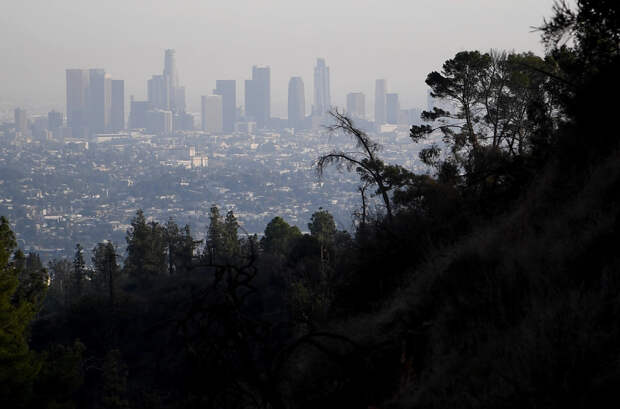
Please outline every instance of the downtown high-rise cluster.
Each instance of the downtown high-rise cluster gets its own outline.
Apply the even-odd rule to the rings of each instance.
[[[66,70],[66,127],[61,113],[53,111],[31,125],[26,111],[18,107],[15,111],[15,131],[27,134],[30,130],[47,129],[64,137],[82,138],[128,130],[141,130],[149,134],[170,135],[180,131],[195,131],[195,117],[186,110],[186,88],[181,85],[174,49],[167,49],[164,53],[163,71],[147,80],[147,97],[144,101],[130,97],[128,121],[126,121],[125,96],[125,85],[123,80],[113,78],[102,68]],[[287,120],[271,117],[271,67],[252,66],[250,78],[245,80],[243,106],[237,105],[237,79],[217,79],[211,94],[201,96],[200,130],[214,134],[249,133],[262,129],[279,130],[286,128],[297,130],[315,129],[327,123],[329,111],[334,108],[331,101],[330,70],[324,58],[318,58],[314,67],[312,105],[307,110],[304,80],[299,76],[291,77],[288,84],[288,113]],[[374,108],[374,122],[369,120],[366,105],[366,95],[360,91],[346,94],[346,114],[353,119],[364,124],[366,128],[381,132],[384,125],[412,124],[416,122],[419,115],[419,110],[402,110],[398,94],[388,92],[386,79],[377,79],[375,83]]]

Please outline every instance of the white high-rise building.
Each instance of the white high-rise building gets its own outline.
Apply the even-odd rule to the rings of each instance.
[[[365,95],[360,92],[355,92],[347,94],[347,114],[354,118],[361,119],[365,119]]]
[[[314,96],[313,115],[318,116],[322,116],[331,109],[330,82],[330,72],[323,58],[318,58],[314,71]]]
[[[72,128],[74,137],[83,135],[88,123],[88,95],[90,75],[88,70],[84,69],[66,69],[66,104],[67,126]]]
[[[212,133],[223,133],[223,103],[221,95],[209,95],[207,96],[202,96],[201,100],[202,104],[202,130]]]
[[[305,98],[303,81],[301,77],[291,77],[288,89],[288,121],[289,127],[297,129],[303,129],[305,120]]]
[[[375,86],[375,124],[379,126],[386,123],[386,100],[387,84],[385,79],[377,79]]]

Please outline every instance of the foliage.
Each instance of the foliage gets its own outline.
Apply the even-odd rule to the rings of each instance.
[[[40,368],[38,360],[28,345],[28,332],[30,323],[36,312],[35,306],[25,297],[19,295],[19,277],[22,272],[20,263],[16,258],[16,241],[13,233],[6,218],[0,217],[0,364],[0,401],[10,407],[19,408],[25,406],[32,391],[33,382]]]

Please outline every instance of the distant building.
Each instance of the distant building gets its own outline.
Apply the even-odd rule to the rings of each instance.
[[[146,120],[147,124],[146,128],[147,132],[160,135],[168,135],[172,134],[173,128],[173,115],[172,111],[167,110],[155,109],[156,110],[151,110],[146,113]]]
[[[168,108],[176,112],[185,112],[185,88],[179,86],[179,76],[176,64],[176,53],[174,49],[165,49],[163,76],[166,84],[166,96],[165,98],[168,102]]]
[[[237,118],[236,115],[236,80],[216,80],[216,87],[213,92],[213,94],[222,96],[223,114],[223,131],[226,133],[232,133],[234,130],[234,126]]]
[[[147,114],[153,107],[149,101],[134,101],[132,96],[130,106],[129,127],[133,129],[143,129],[147,128]]]
[[[55,132],[59,129],[63,127],[64,119],[63,113],[55,111],[50,111],[48,114],[48,126],[50,131]]]
[[[360,92],[355,92],[347,94],[347,114],[353,118],[361,119],[365,119],[365,95]]]
[[[318,58],[314,70],[314,96],[313,115],[318,116],[324,116],[331,108],[330,81],[330,71],[323,58]]]
[[[250,135],[255,133],[257,127],[256,122],[252,121],[246,121],[242,122],[237,122],[235,125],[235,132],[241,133],[244,134],[248,134]]]
[[[50,137],[48,117],[47,115],[43,115],[39,116],[32,117],[31,124],[31,132],[34,137],[42,140]]]
[[[194,117],[191,113],[184,112],[174,114],[173,127],[174,131],[189,131],[194,130]]]
[[[174,90],[174,102],[173,106],[175,112],[182,113],[186,111],[186,91],[185,87],[176,87]]]
[[[89,76],[88,107],[88,125],[90,133],[100,133],[109,130],[111,111],[111,77],[102,69],[89,69]]]
[[[86,132],[88,121],[88,95],[90,74],[88,70],[80,69],[66,69],[66,104],[67,126],[71,128],[73,137],[86,136]]]
[[[111,85],[111,108],[110,125],[109,129],[112,131],[119,131],[125,129],[125,107],[124,80],[112,80]]]
[[[153,75],[152,78],[147,81],[147,94],[148,100],[154,108],[159,109],[166,110],[170,108],[170,95],[169,84],[167,78],[163,75]]]
[[[304,84],[301,77],[292,77],[289,82],[288,91],[288,126],[297,129],[303,129],[305,124],[305,101]]]
[[[386,123],[391,124],[399,124],[399,119],[400,109],[399,96],[397,93],[386,93]]]
[[[375,85],[375,115],[374,119],[377,126],[386,123],[386,99],[387,85],[385,79],[377,79]]]
[[[17,108],[14,111],[15,131],[24,134],[28,133],[28,121],[27,112],[25,109]]]
[[[202,96],[201,100],[202,104],[202,129],[211,133],[223,133],[223,99],[221,95],[210,95],[208,96]]]
[[[263,67],[253,66],[252,71],[252,80],[245,80],[245,110],[247,119],[254,120],[257,124],[258,128],[265,128],[271,115],[270,107],[271,103],[270,86],[270,67]]]

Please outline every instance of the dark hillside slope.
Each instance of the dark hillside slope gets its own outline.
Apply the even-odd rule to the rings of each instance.
[[[617,323],[620,318],[620,217],[620,155],[616,149],[608,158],[590,172],[580,189],[567,197],[560,188],[563,175],[550,171],[530,193],[516,211],[496,226],[478,231],[459,246],[449,250],[415,274],[410,290],[398,295],[396,308],[386,321],[402,321],[401,335],[408,345],[425,346],[423,351],[413,351],[414,356],[427,356],[421,361],[411,361],[412,375],[393,402],[393,407],[596,407],[616,397],[615,388],[620,378],[620,335]]]

